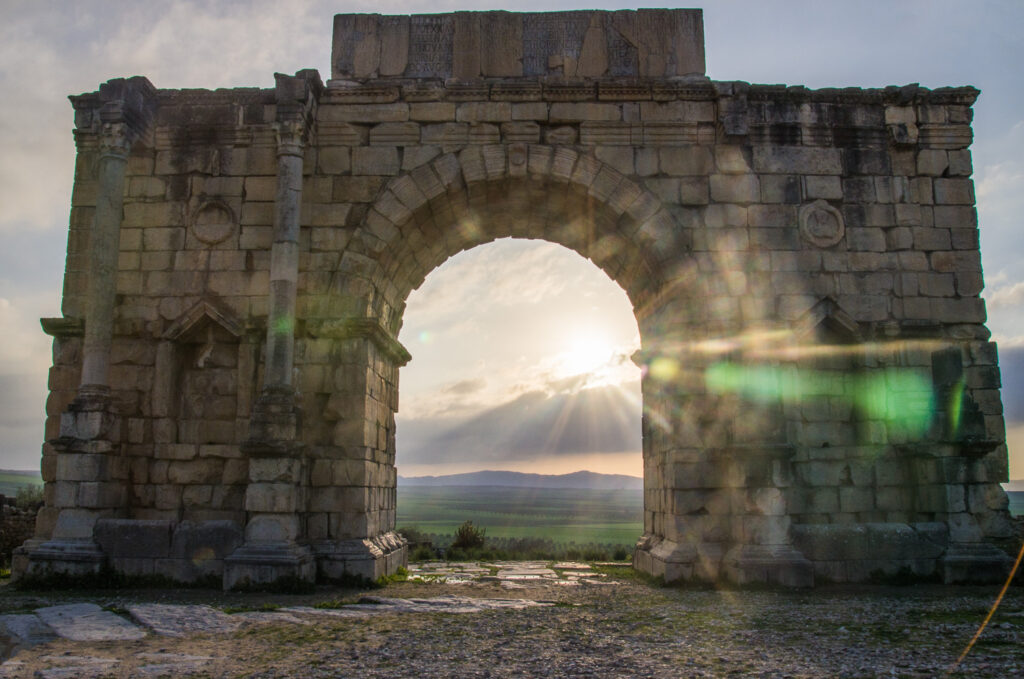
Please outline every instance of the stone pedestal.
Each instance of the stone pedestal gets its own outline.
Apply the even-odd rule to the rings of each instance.
[[[270,587],[285,587],[292,584],[311,583],[316,580],[316,563],[309,547],[285,542],[276,543],[256,543],[243,545],[225,560],[223,584],[225,590]]]
[[[670,540],[660,539],[655,536],[647,535],[639,540],[634,552],[633,563],[634,568],[657,578],[661,578],[666,582],[682,581],[694,579],[696,573],[697,551],[692,545],[680,545]]]
[[[223,583],[225,589],[282,585],[291,581],[314,582],[316,575],[316,567],[311,548],[299,542],[303,534],[300,515],[304,505],[302,489],[303,471],[302,445],[298,438],[301,425],[301,414],[295,403],[294,391],[288,386],[267,387],[254,406],[249,439],[242,445],[242,452],[249,457],[249,484],[246,492],[245,507],[248,517],[245,529],[245,543],[225,559]]]
[[[57,453],[57,505],[60,510],[51,539],[35,546],[26,544],[27,572],[33,575],[58,573],[76,575],[99,572],[104,563],[104,555],[92,537],[97,520],[122,514],[125,504],[125,483],[127,472],[125,461],[116,454],[120,441],[121,418],[111,411],[109,389],[94,385],[88,385],[81,388],[78,396],[61,416],[61,436],[51,443]]]
[[[812,563],[790,545],[741,545],[733,548],[723,558],[723,571],[729,581],[742,585],[756,583],[779,585],[789,587],[812,587],[814,583],[814,575]]]
[[[398,568],[408,566],[408,552],[406,540],[392,531],[373,538],[318,542],[314,547],[320,575],[324,579],[337,581],[352,578],[374,581],[383,576],[393,574]]]
[[[1006,553],[988,543],[952,543],[939,561],[943,580],[946,584],[960,584],[967,583],[988,584],[1001,583],[1005,581],[1013,564],[1013,560]]]

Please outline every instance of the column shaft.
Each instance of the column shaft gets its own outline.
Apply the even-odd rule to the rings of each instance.
[[[116,293],[120,230],[122,218],[124,185],[128,147],[127,130],[124,124],[107,124],[101,134],[98,176],[98,192],[94,223],[90,236],[89,274],[80,390],[87,387],[107,387]]]
[[[295,310],[298,269],[298,249],[303,171],[303,147],[301,137],[301,124],[285,122],[278,124],[279,143],[278,152],[278,178],[275,209],[274,242],[272,246],[268,327],[267,332],[267,360],[264,384],[266,388],[291,386],[294,357]]]

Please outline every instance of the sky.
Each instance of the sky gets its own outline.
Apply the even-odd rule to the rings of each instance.
[[[92,91],[112,77],[145,75],[159,88],[273,86],[273,74],[313,67],[329,78],[332,15],[338,12],[417,13],[511,8],[497,2],[289,1],[213,2],[169,0],[160,3],[108,0],[0,0],[0,177],[0,468],[37,468],[51,346],[37,318],[58,315],[74,156],[72,110],[66,95]],[[450,259],[410,297],[401,339],[415,356],[402,373],[398,464],[402,475],[464,471],[481,467],[560,472],[582,468],[639,474],[638,371],[624,359],[637,340],[625,294],[586,260],[557,246],[519,241],[488,245]],[[707,72],[712,79],[828,87],[879,87],[917,82],[927,87],[970,84],[983,91],[975,107],[973,154],[990,327],[1002,353],[1013,478],[1024,478],[1024,245],[1016,217],[1024,212],[1024,91],[1019,84],[1024,59],[1024,4],[1016,0],[961,2],[930,0],[837,2],[781,0],[703,2]],[[515,11],[635,8],[598,2],[541,3],[517,1]],[[604,426],[599,444],[577,435],[580,428]],[[522,423],[547,426],[548,435],[537,441]]]

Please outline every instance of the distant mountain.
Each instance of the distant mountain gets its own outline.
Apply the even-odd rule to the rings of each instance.
[[[553,489],[585,489],[608,490],[635,489],[643,490],[643,478],[624,475],[598,473],[583,471],[560,475],[548,475],[503,471],[481,471],[477,472],[440,476],[398,477],[398,486],[430,486],[434,487],[449,486],[496,486]]]

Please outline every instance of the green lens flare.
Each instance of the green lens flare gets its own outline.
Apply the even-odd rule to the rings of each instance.
[[[273,325],[274,331],[277,333],[289,333],[293,331],[294,325],[293,320],[285,315],[274,320]]]
[[[883,421],[890,430],[912,438],[922,437],[929,430],[935,411],[935,403],[932,385],[927,378],[911,369],[891,369],[862,376],[841,375],[829,372],[774,366],[750,366],[724,361],[710,365],[705,373],[705,384],[709,392],[717,394],[736,393],[758,403],[779,400],[790,403],[800,403],[822,398],[842,398],[853,404],[862,419]],[[959,422],[959,409],[963,390],[962,386],[954,396],[955,401],[951,408],[955,422]]]
[[[948,404],[948,410],[950,419],[949,426],[949,430],[952,434],[954,439],[958,436],[961,423],[961,417],[964,399],[964,395],[966,386],[965,381],[961,378],[952,388],[950,392],[950,401]]]

